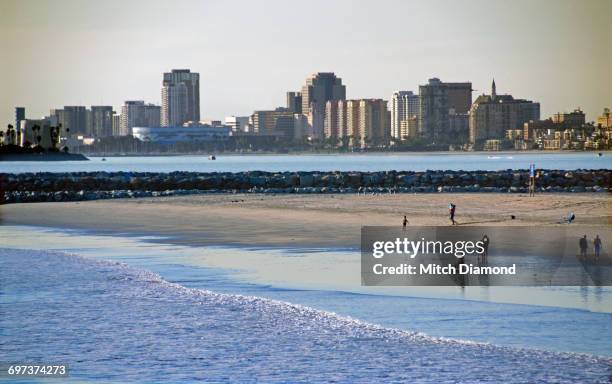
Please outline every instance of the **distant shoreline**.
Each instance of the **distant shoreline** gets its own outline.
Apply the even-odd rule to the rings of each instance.
[[[363,156],[378,155],[388,155],[392,156],[403,155],[409,156],[428,155],[489,155],[489,156],[525,154],[566,154],[589,153],[595,156],[599,153],[612,155],[612,150],[592,151],[566,150],[526,150],[524,151],[383,151],[361,152],[335,152],[331,151],[311,152],[306,151],[302,152],[298,152],[280,153],[271,151],[253,152],[221,152],[199,153],[113,153],[109,154],[93,153],[87,153],[86,157],[179,157],[183,156],[200,157],[205,157],[213,154],[216,156],[255,156],[259,155],[264,156],[299,156],[303,155],[314,156],[332,156],[355,155]]]
[[[11,154],[0,154],[0,161],[90,161],[86,156],[82,154],[78,154],[57,152],[49,152],[47,153],[33,153]]]

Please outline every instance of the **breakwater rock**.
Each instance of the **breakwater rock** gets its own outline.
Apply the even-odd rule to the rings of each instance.
[[[160,173],[98,172],[43,173],[0,174],[0,197],[4,198],[3,203],[94,200],[99,199],[167,196],[206,193],[267,193],[271,194],[290,193],[408,193],[474,192],[527,193],[528,170],[507,170],[503,171],[432,171],[419,172],[403,171],[361,172],[266,172],[254,171],[234,173],[206,173],[184,172]],[[536,192],[611,192],[611,178],[609,169],[595,170],[542,170],[536,182]]]

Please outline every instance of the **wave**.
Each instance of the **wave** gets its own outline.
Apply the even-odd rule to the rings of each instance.
[[[612,359],[591,355],[505,347],[472,341],[433,337],[423,333],[385,327],[338,314],[284,301],[191,288],[164,280],[160,275],[122,263],[87,259],[74,254],[40,251],[23,251],[0,249],[3,305],[10,304],[11,311],[5,311],[0,339],[6,358],[13,360],[39,358],[47,362],[60,355],[73,365],[75,376],[81,378],[102,378],[106,381],[132,381],[127,375],[137,381],[155,381],[162,377],[171,381],[183,381],[179,367],[186,368],[193,380],[204,378],[214,381],[272,381],[312,382],[327,381],[332,377],[338,382],[404,381],[412,379],[423,382],[457,381],[522,383],[526,378],[547,382],[605,382],[612,366]],[[522,373],[521,378],[515,375],[518,364]]]

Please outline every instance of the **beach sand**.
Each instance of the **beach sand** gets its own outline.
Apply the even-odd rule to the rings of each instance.
[[[67,229],[86,230],[112,234],[158,235],[171,238],[172,243],[190,245],[231,245],[299,247],[359,247],[360,227],[366,225],[401,225],[404,214],[408,216],[409,225],[449,225],[447,203],[452,202],[457,205],[456,219],[460,225],[520,225],[537,226],[560,225],[561,220],[572,210],[577,216],[572,228],[585,225],[612,225],[612,200],[608,194],[592,194],[542,194],[532,198],[519,194],[407,194],[385,195],[270,195],[248,194],[200,195],[161,198],[103,200],[80,202],[11,204],[0,206],[0,222],[4,225],[32,225]]]

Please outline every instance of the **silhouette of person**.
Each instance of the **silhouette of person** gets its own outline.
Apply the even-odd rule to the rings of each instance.
[[[487,235],[485,234],[482,239],[483,244],[483,248],[484,250],[482,254],[482,262],[485,263],[487,262],[488,256],[489,239]]]
[[[408,222],[407,217],[408,216],[404,215],[403,222],[403,228],[405,231]]]
[[[580,254],[580,258],[586,258],[587,254],[588,243],[587,242],[587,236],[585,235],[579,240]]]
[[[456,224],[455,217],[456,205],[452,203],[449,203],[449,216],[452,223],[452,225],[454,225]]]
[[[594,251],[595,259],[598,260],[600,255],[602,244],[602,242],[598,234],[595,238],[593,241],[594,247]]]

